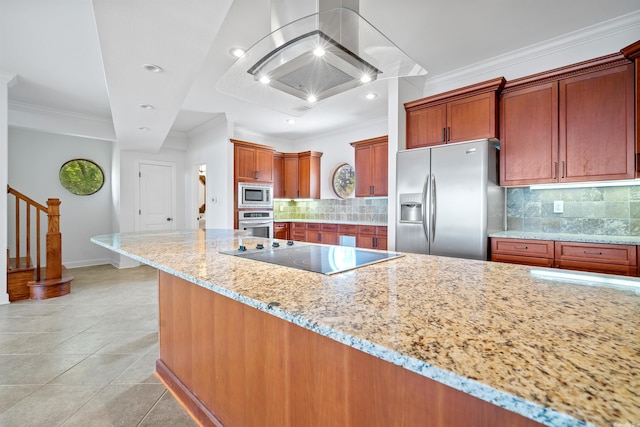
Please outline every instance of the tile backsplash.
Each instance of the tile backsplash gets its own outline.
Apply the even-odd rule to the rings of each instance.
[[[346,199],[297,200],[276,200],[274,203],[274,216],[276,220],[298,219],[332,221],[342,221],[368,223],[374,223],[382,225],[387,225],[387,209],[388,203],[387,198],[350,198]]]
[[[528,188],[507,188],[507,229],[511,231],[533,231],[557,233],[633,236],[640,236],[640,186],[631,186],[627,187],[599,187],[572,189],[532,190]],[[563,201],[564,213],[554,213],[554,201]]]

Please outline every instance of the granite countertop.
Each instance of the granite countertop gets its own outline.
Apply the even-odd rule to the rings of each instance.
[[[93,242],[209,289],[432,379],[550,426],[637,424],[640,420],[640,297],[640,280],[618,276],[590,275],[609,280],[608,284],[584,283],[546,278],[538,273],[557,273],[563,270],[534,268],[518,265],[413,254],[343,273],[329,276],[221,254],[220,251],[236,249],[240,239],[250,247],[267,239],[239,236],[231,230],[195,230],[183,232],[129,233],[93,237]],[[282,306],[269,309],[267,303],[279,301]]]
[[[387,223],[374,222],[368,221],[343,221],[335,220],[313,219],[274,219],[274,222],[284,222],[307,223],[314,223],[331,224],[356,225],[379,226],[387,226]]]
[[[573,242],[600,243],[611,244],[640,245],[640,236],[626,236],[604,235],[579,234],[559,233],[529,232],[525,231],[502,231],[489,233],[489,237],[522,239],[543,240],[547,240]]]

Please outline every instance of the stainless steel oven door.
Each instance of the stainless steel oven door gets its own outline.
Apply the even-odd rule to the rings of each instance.
[[[241,230],[250,232],[252,236],[259,237],[269,238],[273,238],[273,220],[238,220],[238,228]]]

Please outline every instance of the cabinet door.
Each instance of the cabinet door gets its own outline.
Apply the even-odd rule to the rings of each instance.
[[[274,192],[273,197],[276,199],[280,198],[284,198],[284,158],[282,153],[275,153],[273,163],[273,182]]]
[[[388,196],[388,143],[372,144],[372,176],[373,196]]]
[[[300,198],[320,199],[320,157],[321,153],[311,152],[299,153],[298,164],[298,189]]]
[[[635,174],[634,107],[634,66],[630,64],[590,73],[560,81],[560,182],[569,182],[633,178]]]
[[[339,239],[338,234],[339,233],[335,232],[322,231],[322,243],[325,244],[334,245],[338,245]]]
[[[371,146],[362,146],[360,147],[355,147],[355,164],[356,182],[355,197],[367,197],[371,196],[372,175],[371,156]]]
[[[275,222],[274,225],[274,238],[278,239],[287,240],[289,239],[289,223]]]
[[[256,159],[256,150],[253,148],[235,145],[235,151],[234,155],[235,161],[235,173],[236,181],[241,182],[251,182],[255,180],[255,175],[256,171],[255,167]]]
[[[599,244],[574,242],[555,242],[555,266],[561,268],[613,274],[618,274],[632,276],[636,275],[637,251],[637,247],[633,245]]]
[[[407,134],[406,149],[437,145],[445,143],[447,122],[447,107],[444,103],[439,105],[413,110],[407,112]]]
[[[273,151],[256,149],[255,165],[256,171],[256,175],[255,181],[273,183]]]
[[[497,110],[496,96],[495,92],[492,92],[464,98],[447,103],[447,143],[466,141],[484,138],[493,138],[497,136],[497,128],[496,124]]]
[[[293,155],[285,154],[284,161],[284,198],[293,199],[299,197],[298,180],[299,173],[298,170],[298,159],[297,154]]]
[[[513,186],[557,182],[558,154],[558,82],[552,82],[504,94],[501,98],[500,106],[501,110],[500,155],[500,185],[505,186]]]

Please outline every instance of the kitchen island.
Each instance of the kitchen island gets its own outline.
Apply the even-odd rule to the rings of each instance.
[[[196,419],[210,425],[510,425],[632,425],[640,423],[640,297],[637,279],[595,275],[606,283],[566,281],[549,275],[563,270],[537,269],[524,266],[412,254],[339,274],[329,276],[221,254],[242,244],[250,246],[269,240],[247,237],[226,230],[198,230],[181,232],[119,234],[95,237],[91,241],[159,269],[160,303],[160,355],[156,372]]]

